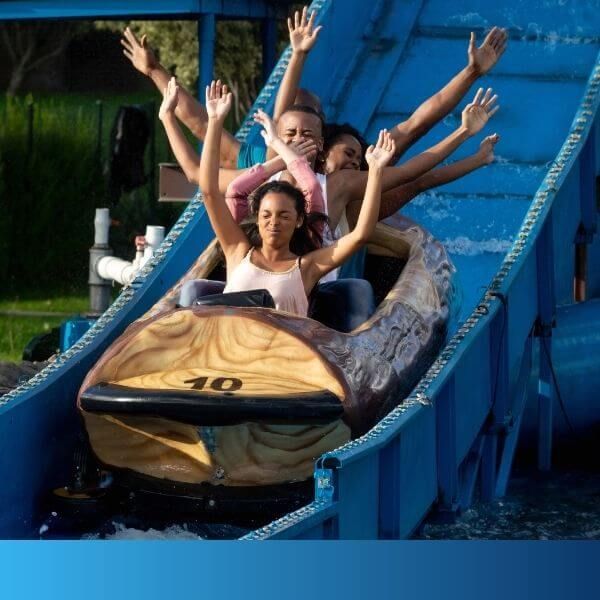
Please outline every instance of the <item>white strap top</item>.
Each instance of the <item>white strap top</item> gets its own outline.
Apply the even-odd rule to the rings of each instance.
[[[291,268],[283,272],[267,271],[251,263],[251,256],[254,249],[252,247],[239,264],[228,276],[224,292],[238,292],[256,289],[267,289],[274,300],[276,309],[305,317],[308,313],[308,300],[305,292],[300,269],[300,256]]]

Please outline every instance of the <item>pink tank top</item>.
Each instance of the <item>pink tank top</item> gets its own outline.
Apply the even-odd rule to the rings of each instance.
[[[256,289],[267,289],[274,300],[276,309],[305,317],[308,313],[308,300],[305,292],[300,269],[300,257],[291,268],[283,272],[273,272],[262,269],[251,262],[251,254],[255,248],[251,248],[244,258],[228,277],[224,292],[238,292]]]

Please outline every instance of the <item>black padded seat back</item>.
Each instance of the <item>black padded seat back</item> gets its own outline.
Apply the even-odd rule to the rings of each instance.
[[[221,306],[244,307],[275,308],[275,303],[270,293],[265,289],[259,289],[240,292],[234,292],[218,294],[214,294],[203,296],[194,301],[193,306]]]

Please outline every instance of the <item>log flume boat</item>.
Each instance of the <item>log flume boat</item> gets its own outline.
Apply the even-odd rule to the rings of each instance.
[[[268,498],[277,504],[276,513],[306,501],[315,459],[365,432],[407,395],[434,360],[445,339],[453,268],[443,246],[418,224],[398,216],[378,226],[368,247],[367,272],[379,303],[373,316],[349,334],[334,330],[325,323],[262,307],[228,306],[228,294],[221,295],[220,305],[201,305],[188,308],[175,307],[181,285],[190,278],[211,277],[220,260],[216,241],[210,244],[189,271],[167,295],[111,345],[85,379],[77,400],[95,457],[125,485],[156,494],[179,495],[216,508],[239,510],[239,500],[264,509]]]

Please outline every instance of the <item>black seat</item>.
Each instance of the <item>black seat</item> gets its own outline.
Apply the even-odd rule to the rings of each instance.
[[[206,295],[201,297],[194,301],[194,306],[219,306],[248,307],[275,308],[275,303],[270,293],[265,289],[258,289],[248,291]]]

